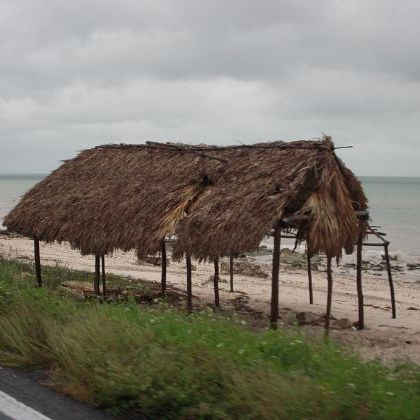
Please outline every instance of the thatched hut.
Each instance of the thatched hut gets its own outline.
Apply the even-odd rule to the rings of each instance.
[[[176,235],[173,258],[191,258],[216,260],[221,256],[230,256],[256,249],[265,235],[271,232],[275,239],[275,248],[279,247],[281,229],[296,228],[298,240],[307,240],[309,254],[325,253],[329,262],[333,257],[340,258],[343,251],[351,253],[360,236],[363,223],[356,213],[367,209],[367,200],[359,181],[334,153],[334,145],[328,136],[319,141],[276,142],[226,147],[149,143],[142,145],[103,145],[82,152],[73,159],[64,162],[61,166],[28,192],[2,223],[11,231],[45,242],[65,241],[84,254],[105,255],[117,250],[136,250],[140,257],[160,252],[165,236]],[[278,256],[274,250],[273,284],[278,282]]]

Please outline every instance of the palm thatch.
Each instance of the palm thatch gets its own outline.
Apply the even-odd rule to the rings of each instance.
[[[66,241],[85,254],[108,254],[117,249],[126,250],[136,249],[140,256],[159,252],[163,236],[175,234],[177,238],[173,254],[176,258],[186,254],[202,259],[236,254],[257,248],[264,236],[281,217],[297,214],[307,214],[310,220],[299,228],[299,236],[308,240],[311,253],[324,252],[333,257],[341,256],[342,251],[351,252],[357,239],[359,226],[354,210],[366,210],[367,200],[358,180],[334,154],[334,145],[329,137],[319,141],[276,142],[244,146],[217,147],[213,146],[189,146],[176,144],[106,145],[83,151],[73,159],[66,162],[27,193],[3,222],[9,230],[47,242]]]

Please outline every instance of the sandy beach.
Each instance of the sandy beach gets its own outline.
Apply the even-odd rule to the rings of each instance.
[[[385,276],[372,271],[364,272],[363,282],[364,286],[366,330],[357,331],[353,328],[341,329],[332,329],[330,336],[356,349],[365,357],[370,359],[378,357],[386,361],[408,359],[420,363],[420,284],[416,277],[419,273],[401,272],[394,273],[397,307],[397,319],[391,319],[390,303],[388,283]],[[326,278],[322,269],[313,273],[314,289],[314,305],[309,304],[306,272],[302,270],[281,269],[280,286],[280,323],[287,326],[296,324],[296,313],[305,312],[308,319],[322,317],[325,311],[326,293]],[[221,304],[225,308],[233,308],[234,304],[239,302],[257,316],[263,318],[268,314],[270,302],[270,277],[264,278],[235,274],[235,293],[229,293],[228,275],[222,272],[220,287]],[[353,269],[334,268],[333,316],[337,319],[346,318],[353,322],[357,321],[357,307],[355,273]],[[149,281],[160,282],[160,267],[149,264],[139,264],[134,252],[116,252],[113,256],[107,258],[107,272]],[[92,257],[82,256],[66,244],[41,244],[41,256],[43,264],[53,266],[58,265],[79,270],[94,271],[94,262]],[[213,264],[193,262],[197,269],[193,273],[193,285],[194,305],[204,306],[213,302],[213,286],[209,279],[213,272]],[[0,257],[8,259],[33,260],[33,243],[30,239],[0,235]],[[185,264],[171,261],[168,270],[168,284],[173,287],[186,290]],[[270,271],[269,258],[254,258],[268,274]],[[306,325],[302,327],[312,333],[322,333],[322,324],[315,326]]]

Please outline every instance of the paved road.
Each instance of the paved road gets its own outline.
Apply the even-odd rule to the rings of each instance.
[[[0,420],[8,420],[12,419],[21,420],[89,420],[110,420],[112,417],[58,393],[41,385],[37,381],[39,375],[13,370],[8,368],[0,367]]]

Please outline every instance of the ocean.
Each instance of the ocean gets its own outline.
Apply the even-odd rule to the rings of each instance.
[[[375,177],[365,176],[360,178],[369,200],[370,213],[372,220],[372,224],[381,226],[381,231],[387,233],[386,239],[391,242],[390,249],[391,253],[410,258],[420,256],[420,178],[386,177]],[[37,174],[18,174],[14,175],[0,175],[0,225],[3,218],[17,203],[22,195],[46,175]],[[370,252],[377,252],[380,250],[373,250]]]

